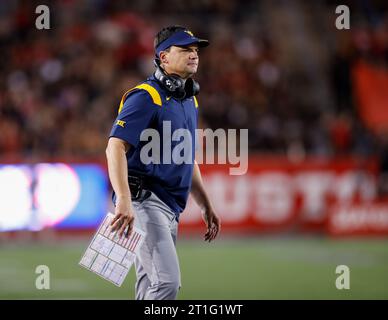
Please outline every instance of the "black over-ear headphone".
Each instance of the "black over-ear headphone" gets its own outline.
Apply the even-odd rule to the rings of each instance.
[[[200,87],[198,82],[191,78],[187,78],[185,82],[181,77],[172,74],[168,75],[160,65],[160,60],[154,59],[154,64],[156,68],[155,74],[155,78],[161,83],[164,88],[172,94],[172,96],[178,99],[182,99],[197,95],[200,91]]]

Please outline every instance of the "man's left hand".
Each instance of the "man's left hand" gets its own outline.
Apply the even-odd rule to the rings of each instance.
[[[203,218],[207,226],[207,231],[204,236],[204,240],[210,242],[215,239],[220,231],[221,227],[221,223],[220,219],[216,214],[213,209],[207,209],[203,214]]]

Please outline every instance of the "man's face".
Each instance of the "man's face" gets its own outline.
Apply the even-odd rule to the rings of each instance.
[[[162,52],[160,56],[163,66],[167,73],[172,74],[176,74],[183,78],[187,78],[191,76],[197,72],[199,62],[198,47],[197,43],[186,47],[171,46],[169,51]]]

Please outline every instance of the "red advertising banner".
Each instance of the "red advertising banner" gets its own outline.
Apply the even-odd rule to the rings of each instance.
[[[302,230],[308,230],[325,231],[330,212],[334,206],[351,204],[355,202],[368,203],[375,201],[377,190],[376,181],[377,165],[374,160],[343,159],[327,160],[312,159],[299,163],[292,163],[284,159],[275,158],[250,157],[248,172],[244,175],[229,175],[228,167],[221,165],[200,165],[206,189],[216,210],[221,215],[223,232],[233,231],[252,232],[257,233]],[[191,198],[187,207],[181,216],[180,230],[184,232],[196,231],[205,228],[198,207]]]
[[[327,225],[327,229],[330,234],[336,236],[359,235],[388,235],[388,201],[380,201],[373,203],[349,204],[345,204],[334,206],[330,211]]]
[[[228,165],[200,165],[205,186],[216,212],[220,215],[222,222],[222,233],[226,234],[230,233],[251,234],[311,231],[330,234],[334,236],[366,234],[388,235],[388,202],[377,198],[377,180],[378,168],[376,159],[339,158],[331,159],[309,159],[296,163],[281,157],[267,157],[255,155],[249,157],[248,171],[242,175],[232,175]],[[3,211],[0,221],[0,231],[35,230],[50,226],[69,231],[77,229],[93,228],[98,218],[108,210],[112,211],[111,194],[106,190],[107,172],[102,167],[87,165],[87,173],[82,165],[71,165],[72,170],[63,170],[64,164],[53,163],[33,166],[19,165],[2,165],[1,172],[2,185],[7,186],[3,191],[5,195],[9,194],[2,203]],[[180,233],[202,233],[206,229],[198,206],[190,198],[187,206],[180,219]],[[30,178],[33,172],[40,183],[32,184]],[[61,181],[60,188],[53,188],[51,184]],[[12,188],[18,188],[18,193],[13,192]],[[67,190],[65,199],[62,190]],[[95,174],[98,167],[100,174]],[[12,201],[16,196],[18,201]],[[92,176],[86,174],[90,171]],[[20,197],[21,191],[24,196]]]

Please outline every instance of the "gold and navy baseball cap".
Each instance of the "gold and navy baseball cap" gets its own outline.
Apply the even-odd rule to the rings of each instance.
[[[160,52],[165,50],[172,46],[188,46],[193,44],[197,44],[199,48],[200,47],[205,47],[209,45],[209,41],[204,39],[202,39],[195,37],[193,33],[191,31],[187,30],[183,30],[177,32],[173,34],[168,38],[161,42],[155,49],[155,53],[158,58],[160,53]]]

